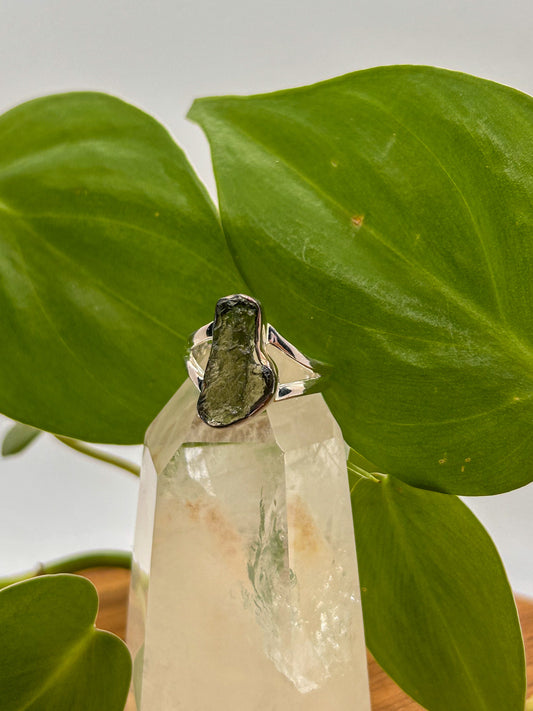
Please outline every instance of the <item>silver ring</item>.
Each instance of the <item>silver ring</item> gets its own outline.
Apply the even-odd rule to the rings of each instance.
[[[214,320],[199,329],[191,335],[186,363],[188,375],[200,393],[198,412],[207,424],[217,427],[227,426],[246,418],[266,406],[270,400],[278,401],[301,395],[313,387],[321,376],[315,369],[318,364],[307,357],[287,340],[269,323],[263,324],[261,305],[257,300],[241,293],[221,298],[217,303]],[[226,409],[235,409],[233,418],[229,416],[225,418],[205,414],[206,407],[201,404],[202,397],[206,380],[207,373],[211,390],[226,393],[229,400],[235,399],[234,405],[229,404]],[[302,367],[305,377],[287,382],[279,382],[278,365],[267,351],[267,346],[271,346]],[[249,380],[263,378],[264,384],[262,395],[252,402],[245,403],[239,408],[240,399],[246,399],[246,387]],[[205,357],[207,347],[216,341],[216,352],[211,348],[207,364],[204,369],[198,360],[200,351]],[[218,408],[224,410],[224,404],[219,401]],[[238,361],[236,371],[232,363]]]

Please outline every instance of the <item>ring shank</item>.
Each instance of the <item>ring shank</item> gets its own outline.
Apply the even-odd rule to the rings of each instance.
[[[278,350],[291,360],[296,362],[310,374],[306,377],[283,383],[278,383],[274,396],[274,400],[278,401],[301,395],[313,387],[321,376],[314,368],[316,367],[314,363],[282,336],[278,332],[270,323],[265,325],[265,343]],[[205,372],[198,360],[196,351],[203,346],[210,344],[212,339],[214,321],[212,321],[199,329],[192,335],[186,364],[189,377],[200,392]]]

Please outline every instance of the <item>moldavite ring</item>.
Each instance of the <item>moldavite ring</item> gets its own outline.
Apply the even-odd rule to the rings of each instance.
[[[315,369],[315,364],[279,334],[271,324],[263,324],[261,305],[257,300],[242,294],[235,294],[220,299],[216,304],[214,320],[196,331],[192,336],[186,363],[189,376],[200,392],[197,408],[199,415],[204,422],[213,427],[225,427],[249,417],[267,405],[272,399],[281,400],[303,394],[315,384],[320,375]],[[280,382],[279,372],[281,364],[274,361],[272,348],[301,367],[301,377],[289,382]],[[201,363],[202,357],[206,356],[209,344],[211,349],[204,369]]]

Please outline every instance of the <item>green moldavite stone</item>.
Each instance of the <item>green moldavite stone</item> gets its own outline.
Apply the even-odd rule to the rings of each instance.
[[[218,300],[216,307],[212,338],[212,345],[198,402],[198,413],[204,422],[214,427],[224,427],[244,419],[267,403],[274,393],[276,378],[272,367],[261,362],[260,355],[261,313],[259,304],[241,295],[235,295]]]

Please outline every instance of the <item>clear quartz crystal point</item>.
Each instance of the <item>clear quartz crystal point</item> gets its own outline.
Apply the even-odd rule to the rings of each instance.
[[[273,403],[252,417],[227,428],[213,428],[203,423],[195,411],[198,394],[191,382],[185,382],[147,431],[142,468],[128,624],[128,643],[134,658],[134,697],[131,708],[150,711],[370,711],[365,647],[344,442],[339,428],[320,393]]]

